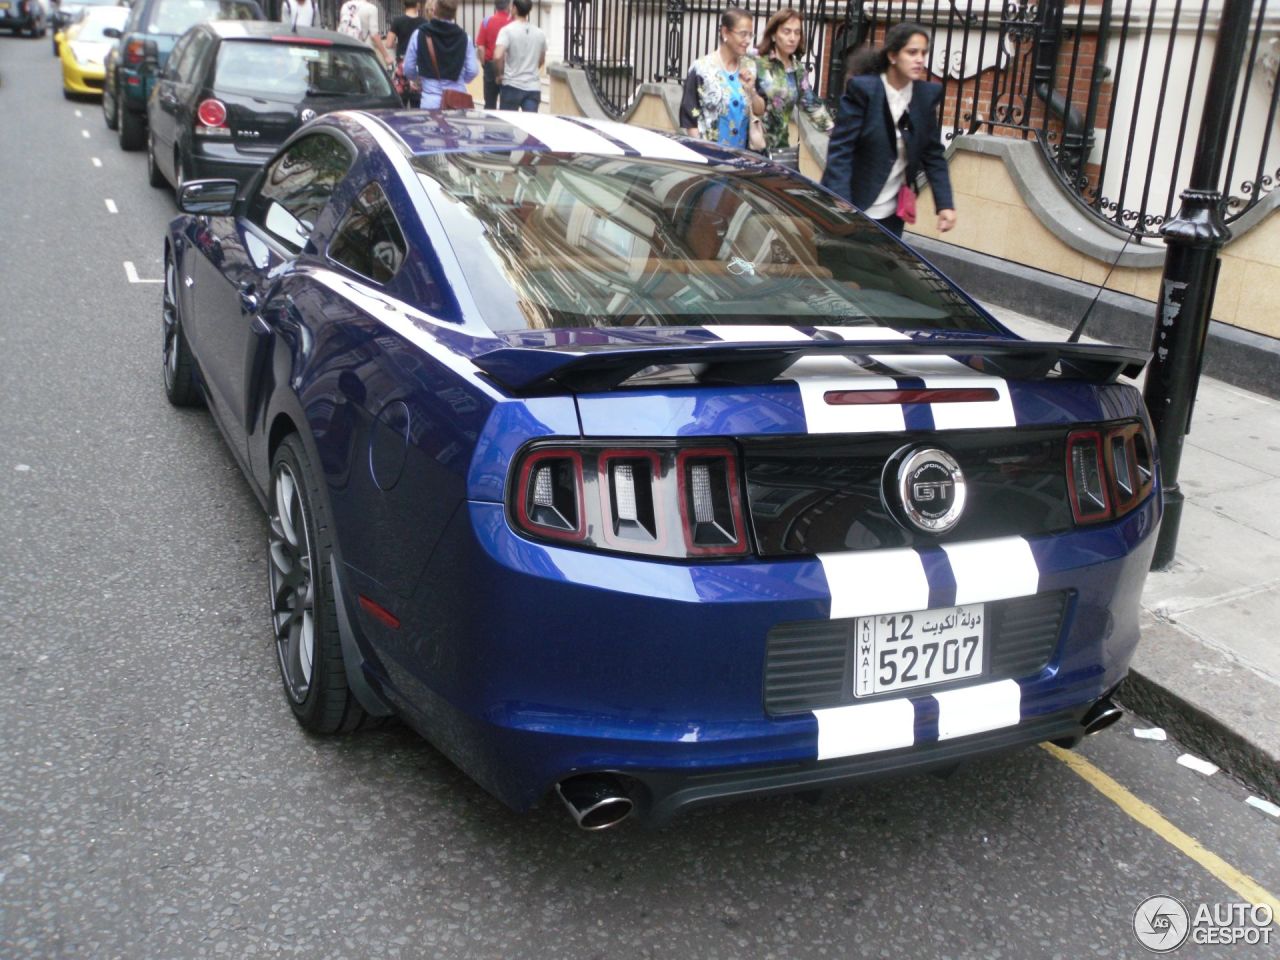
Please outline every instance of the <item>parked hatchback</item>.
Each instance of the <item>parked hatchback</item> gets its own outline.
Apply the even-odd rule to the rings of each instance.
[[[262,9],[255,0],[136,0],[124,30],[109,34],[117,42],[106,58],[103,110],[107,128],[118,131],[121,148],[127,150],[141,149],[145,142],[146,104],[157,75],[163,67],[178,38],[192,26],[210,19],[245,20],[264,20]]]
[[[180,39],[160,76],[148,106],[148,173],[153,186],[163,186],[166,180],[178,187],[186,180],[210,177],[234,178],[243,184],[297,128],[315,116],[339,109],[399,108],[402,104],[371,47],[341,33],[309,28],[286,32],[279,23],[215,21],[196,26]]]
[[[8,29],[15,35],[24,31],[31,37],[44,37],[47,27],[47,16],[42,0],[0,0],[0,29]]]

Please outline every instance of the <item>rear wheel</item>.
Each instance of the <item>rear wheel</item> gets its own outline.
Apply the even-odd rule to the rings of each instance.
[[[109,130],[116,130],[118,126],[117,116],[116,114],[118,99],[112,92],[109,85],[105,85],[102,101],[102,108],[105,124]]]
[[[145,144],[145,126],[141,117],[130,110],[125,104],[123,97],[117,97],[118,138],[122,149],[128,151],[135,151],[141,149]]]
[[[158,188],[166,185],[166,181],[156,162],[155,154],[154,135],[148,129],[147,140],[147,150],[146,154],[148,179],[150,186]]]
[[[348,687],[342,655],[330,571],[333,546],[333,528],[321,492],[319,478],[299,437],[295,433],[285,438],[273,457],[269,513],[270,524],[268,565],[271,608],[278,663],[287,700],[301,725],[312,732],[326,734],[350,732],[365,724],[368,717]]]
[[[173,255],[166,250],[162,307],[163,331],[163,371],[166,396],[172,405],[182,407],[198,405],[201,401],[200,393],[196,386],[193,373],[194,361],[185,337],[181,321],[178,293],[178,273]]]

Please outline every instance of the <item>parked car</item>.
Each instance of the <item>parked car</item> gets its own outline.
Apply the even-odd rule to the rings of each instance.
[[[117,131],[121,149],[136,150],[144,147],[147,103],[158,72],[164,65],[178,37],[193,25],[210,19],[253,20],[266,19],[256,0],[136,0],[124,29],[115,38],[117,42],[107,56],[103,104],[104,119],[108,128]]]
[[[47,13],[41,0],[0,0],[0,29],[8,29],[15,35],[25,30],[30,38],[44,37],[47,27]]]
[[[65,31],[60,53],[63,93],[68,98],[77,95],[101,96],[104,82],[104,60],[114,41],[105,34],[108,29],[120,30],[129,14],[128,8],[115,6],[90,7],[82,17]]]
[[[160,74],[149,102],[147,150],[150,182],[156,186],[204,177],[231,177],[243,183],[307,120],[332,110],[358,108],[398,108],[402,104],[376,54],[369,46],[341,33],[309,28],[286,31],[274,22],[212,21],[193,28],[180,39]]]
[[[86,10],[95,6],[119,6],[127,8],[129,4],[124,0],[64,0],[60,3],[55,2],[49,19],[53,30],[52,51],[55,57],[60,56],[61,35],[82,17]]]
[[[1157,459],[1142,398],[1131,382],[1149,355],[1133,348],[1021,340],[902,243],[818,185],[756,156],[624,125],[517,113],[331,113],[302,128],[240,193],[232,180],[187,182],[164,246],[164,386],[173,404],[206,402],[269,517],[268,576],[274,638],[286,700],[305,729],[321,733],[352,731],[369,717],[397,713],[487,789],[518,810],[558,793],[582,827],[606,828],[634,811],[659,821],[684,808],[740,795],[809,791],[880,774],[922,771],[1044,740],[1070,745],[1120,716],[1110,699],[1139,640],[1139,600],[1162,512]]]

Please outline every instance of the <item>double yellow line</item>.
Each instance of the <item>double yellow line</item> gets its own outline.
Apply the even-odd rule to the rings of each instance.
[[[1119,807],[1122,811],[1201,866],[1235,892],[1244,900],[1256,905],[1266,904],[1280,918],[1280,899],[1268,891],[1249,876],[1206,849],[1195,839],[1171,823],[1154,808],[1139,798],[1080,755],[1045,742],[1042,747]]]

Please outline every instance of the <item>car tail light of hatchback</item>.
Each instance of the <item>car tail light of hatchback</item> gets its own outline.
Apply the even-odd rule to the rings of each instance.
[[[612,446],[605,444],[536,444],[526,449],[512,475],[515,480],[509,495],[510,514],[518,530],[536,538],[569,541],[594,549],[677,559],[742,555],[748,551],[737,450],[730,446],[685,447],[657,441],[638,445]]]
[[[153,41],[136,38],[128,41],[124,50],[123,59],[125,64],[132,67],[137,67],[145,64],[156,65],[159,57],[157,44]]]
[[[209,98],[204,100],[198,105],[196,116],[197,121],[193,127],[193,133],[202,136],[231,136],[231,130],[226,126],[227,112],[225,105],[219,100],[215,98]]]
[[[1154,468],[1149,439],[1143,426],[1137,422],[1124,425],[1074,430],[1067,437],[1067,477],[1073,515],[1077,524],[1089,524],[1122,517],[1140,504],[1150,492],[1154,481]]]

